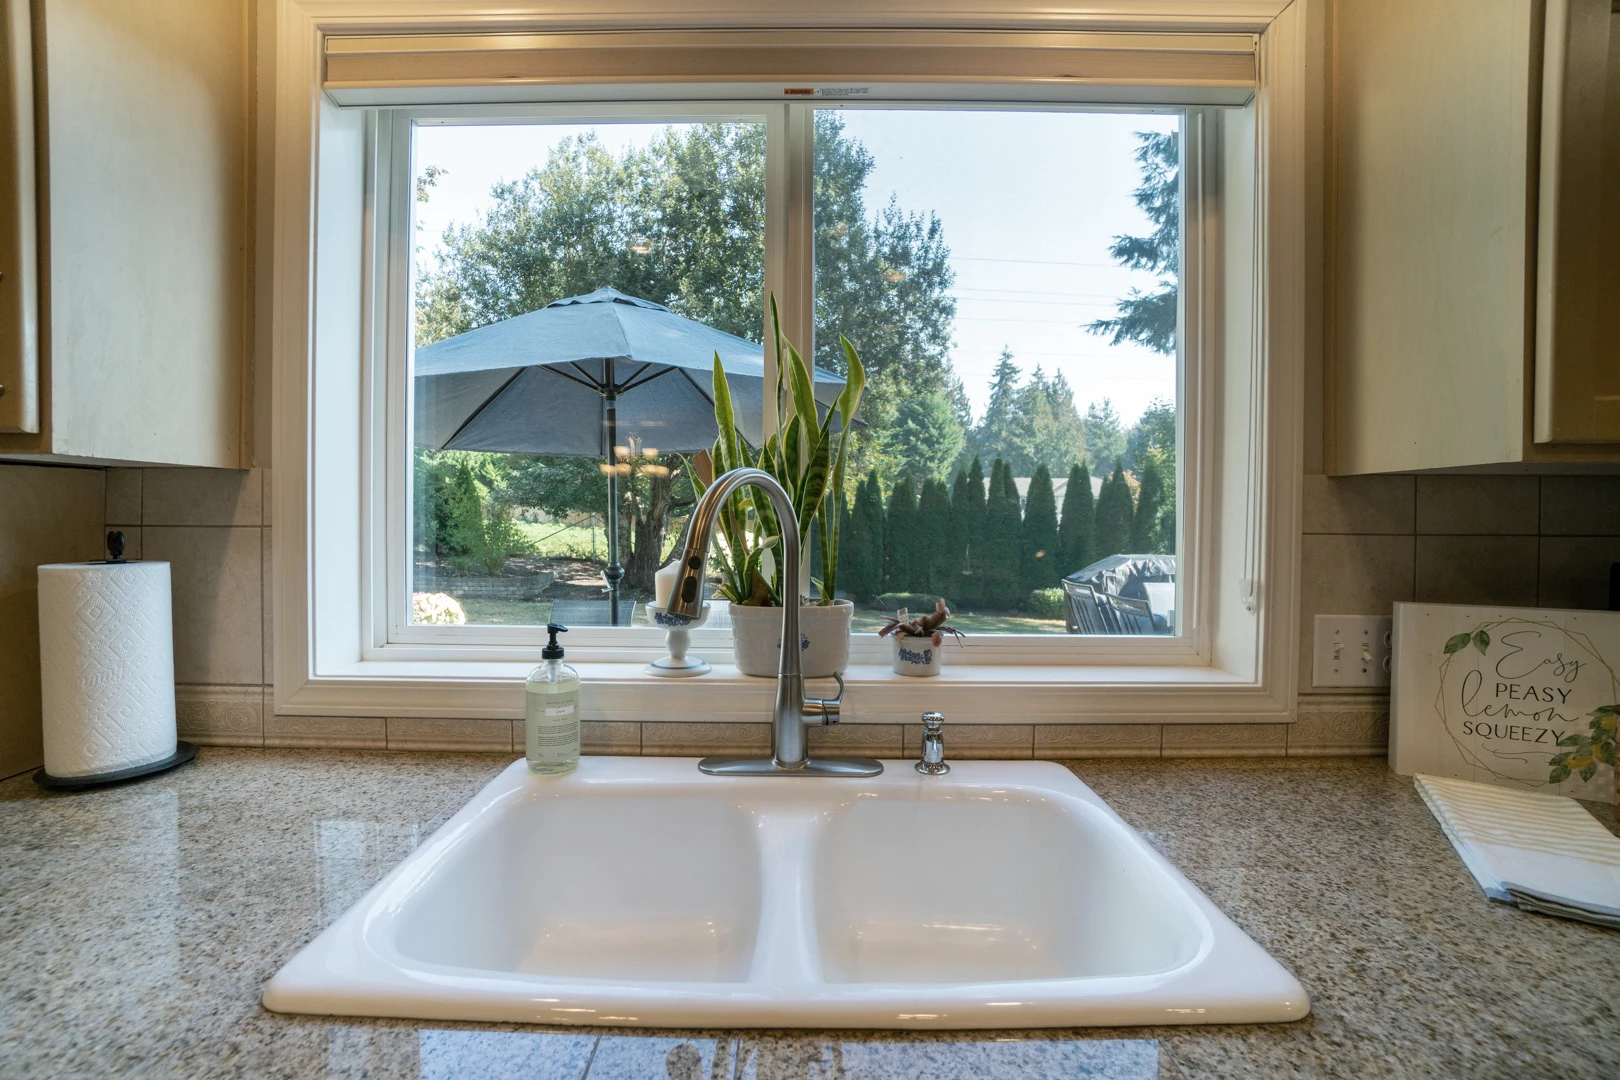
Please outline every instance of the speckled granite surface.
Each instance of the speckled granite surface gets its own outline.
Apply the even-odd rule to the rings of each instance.
[[[1484,900],[1406,780],[1392,775],[1381,760],[1077,761],[1073,769],[1304,982],[1315,1012],[1299,1024],[1242,1027],[922,1034],[886,1033],[633,1032],[284,1017],[261,1010],[257,996],[274,971],[511,760],[509,756],[205,749],[195,765],[142,783],[77,796],[43,795],[24,776],[0,784],[0,1075],[11,1077],[195,1077],[670,1078],[674,1080],[897,1080],[901,1078],[1494,1077],[1620,1077],[1620,934],[1527,914]]]

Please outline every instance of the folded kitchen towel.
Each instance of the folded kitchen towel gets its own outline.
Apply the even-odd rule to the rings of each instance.
[[[1480,783],[1420,774],[1415,778],[1416,788],[1486,895],[1534,911],[1620,929],[1620,841],[1573,799],[1538,793],[1514,791]]]

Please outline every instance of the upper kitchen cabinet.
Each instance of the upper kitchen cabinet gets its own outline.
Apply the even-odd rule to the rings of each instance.
[[[250,111],[249,6],[239,0],[0,0],[0,158],[0,457],[236,467],[243,465],[249,341]]]
[[[1339,0],[1333,10],[1325,400],[1327,472],[1349,474],[1525,463],[1620,462],[1620,38],[1613,0]]]

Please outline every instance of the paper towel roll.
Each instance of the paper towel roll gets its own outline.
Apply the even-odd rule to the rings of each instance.
[[[177,751],[169,563],[143,562],[52,564],[38,566],[40,644],[45,772],[56,778],[80,777],[131,768],[168,758]]]

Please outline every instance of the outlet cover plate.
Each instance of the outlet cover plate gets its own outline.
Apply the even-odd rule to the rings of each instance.
[[[1314,687],[1374,687],[1390,685],[1392,617],[1382,616],[1316,615],[1315,620],[1313,683]]]

